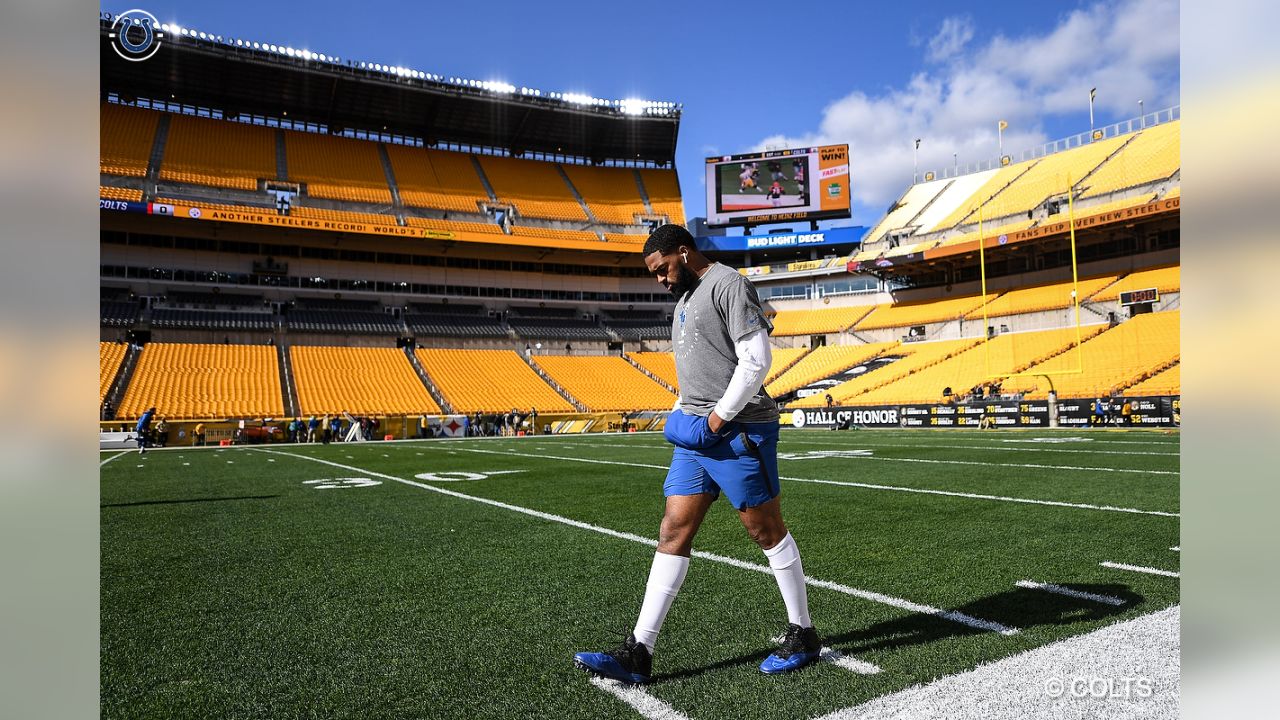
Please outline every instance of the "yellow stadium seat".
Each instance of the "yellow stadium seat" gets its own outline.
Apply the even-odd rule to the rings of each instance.
[[[1176,364],[1171,367],[1155,374],[1124,390],[1124,394],[1131,397],[1152,396],[1180,395],[1180,364]]]
[[[1073,305],[1072,293],[1075,288],[1072,282],[1061,282],[1037,286],[1013,289],[992,300],[984,307],[979,307],[967,315],[967,319],[981,319],[985,315],[992,318],[1066,308]],[[1109,275],[1093,278],[1081,279],[1078,284],[1079,301],[1083,302],[1116,280],[1116,276]]]
[[[646,212],[637,184],[633,169],[618,167],[597,167],[568,164],[561,164],[573,185],[585,200],[593,215],[600,221],[606,223],[630,225],[636,222],[635,216]]]
[[[397,225],[396,217],[393,215],[334,210],[301,206],[291,206],[290,213],[291,217],[305,218],[338,222],[347,222],[386,225]]]
[[[1011,378],[1004,383],[1005,392],[1022,392],[1035,399],[1045,398],[1052,387],[1060,398],[1085,398],[1108,395],[1154,373],[1179,359],[1179,314],[1177,310],[1139,315],[1096,336],[1081,345],[1078,351],[1066,352],[1027,369],[1022,377]]]
[[[654,213],[668,216],[670,222],[674,224],[685,225],[685,217],[678,179],[675,170],[645,169],[639,169],[640,174]]]
[[[774,398],[796,390],[816,381],[831,377],[894,349],[900,344],[896,341],[859,345],[827,346],[816,348],[767,385],[767,392]]]
[[[416,351],[418,359],[443,396],[456,411],[469,414],[477,412],[507,412],[513,407],[525,411],[535,408],[541,413],[573,413],[576,409],[565,400],[512,350],[420,349]]]
[[[869,330],[889,328],[903,328],[937,322],[943,322],[961,318],[980,308],[984,302],[981,295],[948,299],[911,302],[889,305],[878,305],[854,326],[854,330]]]
[[[112,342],[100,342],[100,384],[99,405],[103,402],[119,370],[128,349],[127,344]]]
[[[115,200],[119,200],[137,202],[141,202],[143,197],[143,193],[141,189],[107,186],[100,186],[100,198]]]
[[[405,206],[435,208],[444,210],[477,213],[481,203],[490,200],[468,154],[408,147],[389,143],[384,145],[391,163],[402,202]]]
[[[489,182],[500,201],[514,205],[520,215],[531,217],[568,221],[588,221],[588,216],[553,163],[496,156],[478,156]]]
[[[1106,288],[1091,299],[1096,302],[1116,301],[1122,292],[1155,288],[1162,294],[1180,291],[1180,265],[1136,271],[1123,278],[1118,282]]]
[[[833,387],[828,391],[838,403],[858,403],[861,395],[871,390],[897,381],[923,369],[938,363],[958,353],[963,352],[977,345],[979,340],[970,338],[929,342],[904,343],[882,354],[883,357],[901,357],[895,362]],[[792,403],[791,407],[818,407],[826,404],[822,393],[804,398]]]
[[[313,197],[376,204],[390,204],[392,200],[383,166],[375,142],[342,137],[295,131],[285,131],[285,140],[289,180],[307,184],[307,193]]]
[[[440,414],[439,406],[430,395],[402,350],[393,348],[293,346],[290,350],[300,412],[306,415],[332,415],[347,412],[355,415]]]
[[[280,417],[284,413],[276,349],[267,346],[167,343],[149,343],[142,350],[130,383],[117,412],[117,418],[135,419],[152,406],[157,407],[157,415],[172,419],[223,417],[259,418]]]
[[[595,412],[624,412],[642,410],[668,410],[675,404],[676,396],[628,363],[625,359],[617,356],[537,356],[533,359],[551,378],[573,397]]]
[[[1106,162],[1095,173],[1085,180],[1083,197],[1092,197],[1159,180],[1169,177],[1180,168],[1180,120],[1148,128],[1143,131],[1118,154]]]
[[[782,310],[773,317],[773,330],[770,335],[777,337],[837,333],[847,329],[870,313],[874,305],[848,307],[826,308],[811,310]]]
[[[160,173],[162,180],[253,191],[257,189],[260,179],[272,180],[276,178],[276,138],[274,129],[250,124],[182,115],[172,115],[170,123]]]
[[[124,176],[143,177],[147,174],[149,158],[155,139],[160,112],[109,103],[101,103],[100,108],[100,170],[103,174]]]
[[[632,352],[627,355],[655,376],[661,379],[671,387],[678,388],[678,382],[673,355],[669,352]]]

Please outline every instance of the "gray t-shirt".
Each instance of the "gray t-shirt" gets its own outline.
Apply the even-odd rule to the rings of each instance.
[[[755,286],[738,272],[720,263],[715,263],[708,268],[695,287],[677,301],[673,315],[672,341],[682,409],[691,414],[708,416],[727,389],[737,365],[735,343],[762,329],[772,331],[772,325],[764,315]],[[776,404],[762,387],[733,420],[748,423],[776,421],[779,416]]]

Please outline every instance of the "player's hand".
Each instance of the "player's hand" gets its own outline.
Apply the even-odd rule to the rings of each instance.
[[[718,434],[725,424],[726,422],[713,410],[708,416],[707,420],[709,429],[714,433]]]

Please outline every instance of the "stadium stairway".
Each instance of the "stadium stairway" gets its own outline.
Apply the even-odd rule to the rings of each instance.
[[[670,385],[661,378],[639,363],[628,354],[624,353],[622,356],[627,362],[653,380],[666,389],[674,394],[679,395],[678,389]]]
[[[377,147],[378,155],[385,174],[387,183],[391,193],[393,207],[397,216],[401,215],[402,204],[399,190],[393,168],[384,143],[378,142]],[[404,225],[403,220],[398,217],[398,224]]]
[[[106,394],[105,400],[109,401],[114,409],[118,409],[137,366],[137,361],[141,353],[141,348],[135,345],[130,344],[113,381]]]
[[[632,171],[640,196],[642,199],[646,213],[650,215],[654,214],[653,208],[646,188],[645,188],[642,177],[638,170],[634,169]]]
[[[288,171],[287,152],[284,131],[277,128],[275,135],[276,161],[276,180],[281,181],[287,180],[288,176]]]
[[[301,415],[296,385],[290,359],[291,356],[285,344],[277,342],[276,346],[279,374],[286,415],[292,417]]]
[[[591,223],[595,224],[599,223],[599,220],[594,214],[579,191],[573,184],[561,164],[556,163],[555,168],[586,215]]]
[[[477,155],[471,154],[469,157],[473,167],[486,191],[491,202],[497,202],[497,197],[493,188],[483,168]]]
[[[523,353],[517,352],[517,355],[563,398],[568,402],[579,412],[588,412],[586,405],[572,396],[561,386],[550,377],[537,363],[533,362],[532,358]]]
[[[413,368],[431,396],[445,413],[454,413],[455,410],[438,388],[426,370],[420,362],[413,348],[405,346],[403,350]]]
[[[171,115],[167,113],[161,113],[158,119],[156,131],[148,162],[147,175],[147,184],[144,188],[144,194],[146,187],[154,188],[154,184],[158,177],[164,154],[171,119]]]

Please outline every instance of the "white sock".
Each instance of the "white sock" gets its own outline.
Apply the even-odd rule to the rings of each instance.
[[[643,643],[652,654],[658,635],[668,611],[684,580],[689,564],[688,557],[657,552],[654,557],[642,606],[633,633],[637,641]]]
[[[800,553],[792,536],[789,532],[777,545],[764,551],[781,592],[788,616],[788,621],[803,628],[808,628],[812,625],[807,602],[807,591]]]

